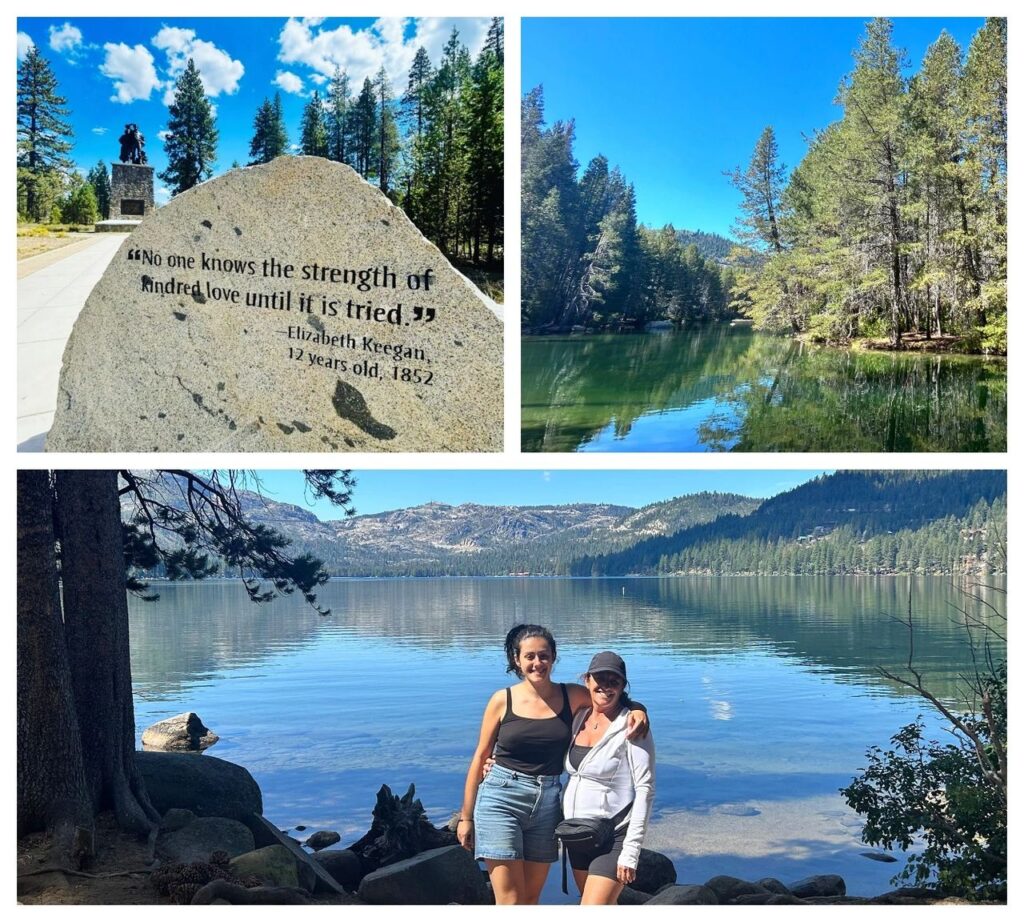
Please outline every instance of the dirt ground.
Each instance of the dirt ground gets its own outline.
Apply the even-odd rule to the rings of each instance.
[[[84,873],[94,876],[83,876],[56,871],[34,874],[45,867],[48,840],[42,833],[19,839],[17,851],[18,877],[18,901],[25,904],[120,905],[166,903],[171,901],[158,895],[149,882],[149,874],[146,868],[147,849],[144,843],[116,828],[111,814],[101,814],[96,821],[96,857]]]
[[[145,864],[148,856],[146,844],[116,827],[111,813],[103,813],[96,820],[96,856],[84,872],[72,873],[45,870],[47,839],[43,834],[34,834],[18,840],[17,855],[18,874],[17,889],[18,903],[30,905],[174,905],[172,900],[159,894],[150,881],[150,871]],[[353,895],[317,893],[314,901],[320,904],[345,905],[359,902]]]
[[[961,341],[961,337],[946,335],[933,335],[929,338],[917,333],[910,333],[902,335],[900,350],[906,351],[937,352],[935,353],[956,352]],[[860,341],[862,348],[873,351],[894,351],[892,345],[888,339],[867,339]]]

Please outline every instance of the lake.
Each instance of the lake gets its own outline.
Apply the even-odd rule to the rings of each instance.
[[[665,333],[530,337],[522,338],[522,450],[527,451],[1006,451],[1006,359],[963,356],[854,351],[808,345],[795,340],[719,324]]]
[[[906,613],[908,590],[913,592],[916,662],[940,696],[949,697],[968,660],[963,635],[949,619],[965,598],[943,578],[757,577],[582,579],[333,579],[320,594],[333,614],[322,618],[296,597],[254,606],[238,582],[154,583],[159,602],[131,601],[131,650],[138,736],[156,720],[193,709],[221,739],[209,754],[245,765],[263,788],[266,815],[282,828],[336,829],[345,845],[365,833],[380,784],[403,793],[411,782],[433,821],[440,825],[460,806],[464,779],[487,697],[507,683],[501,646],[506,630],[518,622],[549,625],[559,643],[555,679],[575,681],[596,651],[612,647],[626,659],[634,696],[650,710],[657,751],[657,792],[648,844],[673,858],[681,882],[701,882],[717,874],[790,881],[814,873],[842,873],[852,895],[873,895],[889,889],[888,879],[900,866],[861,858],[860,822],[837,793],[864,764],[863,755],[926,710],[922,702],[875,671],[879,664],[897,671],[906,661],[907,633],[891,616]],[[544,902],[565,902],[554,870],[544,893]]]

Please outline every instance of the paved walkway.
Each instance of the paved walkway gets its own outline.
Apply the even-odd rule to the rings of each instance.
[[[44,436],[51,426],[54,414],[63,352],[74,323],[88,296],[127,235],[123,234],[98,234],[93,238],[18,262],[17,320],[18,324],[18,436],[19,450],[42,450]]]

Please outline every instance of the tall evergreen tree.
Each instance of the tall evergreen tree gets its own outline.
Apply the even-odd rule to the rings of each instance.
[[[193,59],[189,58],[185,69],[177,81],[173,101],[169,107],[169,119],[164,145],[169,167],[158,175],[169,185],[174,196],[206,180],[212,175],[218,135],[211,106],[206,96],[200,76]]]
[[[61,174],[73,169],[73,162],[66,155],[70,152],[72,129],[67,121],[68,111],[65,98],[58,94],[56,78],[48,62],[33,44],[18,67],[17,88],[17,154],[19,197],[24,199],[26,216],[33,221],[47,220],[50,216],[43,211],[51,202],[40,186],[53,185],[53,181],[48,179],[48,174]]]
[[[732,183],[743,196],[740,206],[743,216],[734,230],[740,240],[755,246],[764,246],[775,252],[782,252],[783,246],[779,220],[780,210],[780,199],[785,183],[785,166],[779,163],[777,142],[772,126],[767,126],[758,139],[750,162],[745,171],[738,167],[730,174]]]
[[[378,135],[376,97],[374,85],[370,78],[366,77],[354,106],[353,119],[354,168],[365,178],[369,178],[376,165],[375,151]]]
[[[349,80],[347,73],[336,66],[329,85],[325,106],[326,122],[329,159],[347,164],[350,160],[349,139],[350,132],[349,119],[349,111],[351,106]]]
[[[287,138],[279,92],[272,103],[267,97],[257,111],[253,125],[254,132],[250,145],[250,164],[267,163],[287,152]]]
[[[375,78],[374,85],[376,93],[378,130],[376,147],[377,163],[377,175],[379,188],[387,195],[390,190],[400,148],[391,87],[385,68],[382,64]]]
[[[107,220],[110,215],[111,189],[110,176],[105,162],[101,160],[88,172],[87,179],[93,189],[100,219]]]
[[[303,111],[301,127],[301,151],[303,155],[322,157],[328,157],[328,135],[323,104],[318,91],[314,91],[312,96]]]

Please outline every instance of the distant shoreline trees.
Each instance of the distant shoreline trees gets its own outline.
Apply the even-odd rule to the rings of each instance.
[[[573,155],[574,125],[571,121],[545,126],[543,88],[538,86],[525,95],[522,105],[522,305],[524,325],[539,330],[600,326],[615,329],[637,329],[649,320],[719,320],[731,316],[728,295],[733,283],[732,271],[703,256],[687,236],[670,225],[656,229],[637,224],[635,188],[601,154],[593,158],[578,179],[578,164]]]

